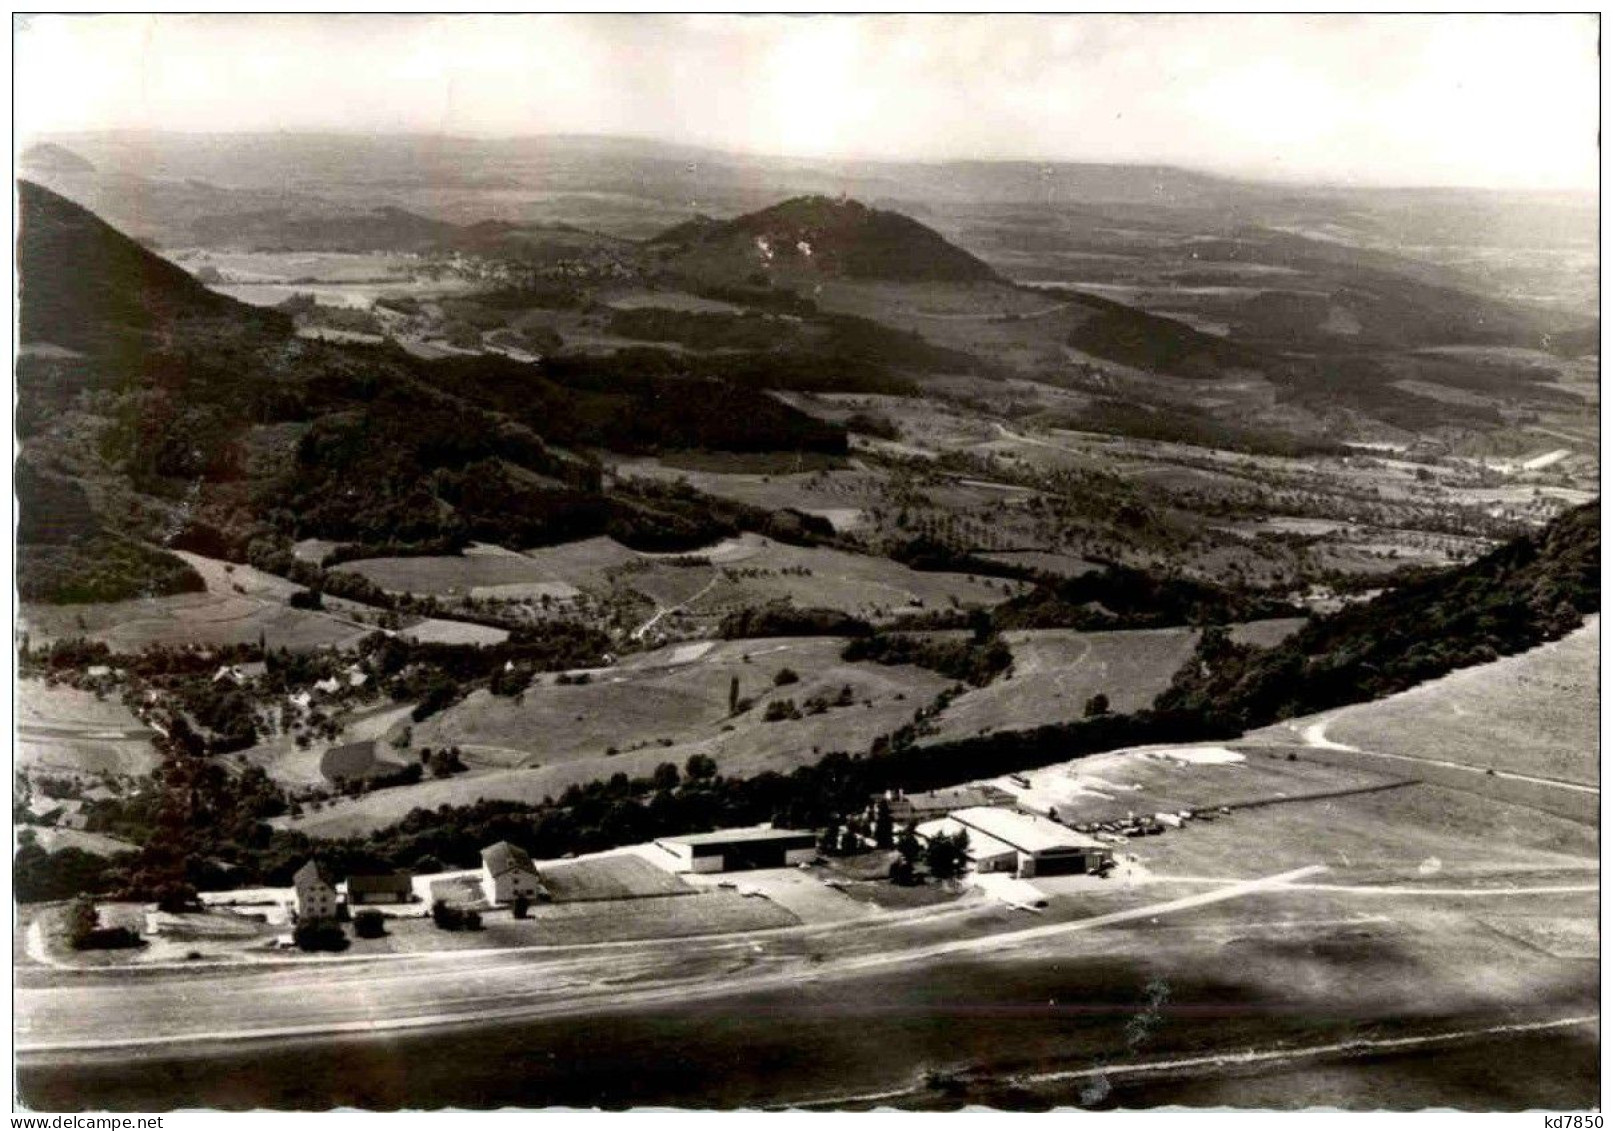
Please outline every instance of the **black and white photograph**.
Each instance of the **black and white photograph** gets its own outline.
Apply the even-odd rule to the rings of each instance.
[[[788,1112],[1457,1111],[1600,1112],[1600,17],[1598,13],[1258,14],[399,14],[12,14],[12,1110],[18,1113],[633,1111]]]

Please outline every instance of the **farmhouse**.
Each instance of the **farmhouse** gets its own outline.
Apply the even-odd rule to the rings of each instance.
[[[816,857],[817,836],[809,831],[757,827],[662,838],[654,843],[670,855],[675,871],[704,873],[782,867],[810,861]]]
[[[293,880],[296,896],[296,913],[299,921],[309,921],[335,918],[338,910],[338,899],[334,883],[326,870],[314,860],[310,860],[294,874]]]
[[[382,874],[350,876],[346,882],[347,900],[350,905],[407,903],[413,899],[412,879],[408,873],[395,872]]]
[[[523,849],[502,841],[482,850],[484,896],[488,902],[494,904],[508,903],[519,897],[535,900],[547,898],[548,894],[541,881],[530,857]]]
[[[967,832],[969,840],[967,855],[978,872],[1010,871],[1020,878],[1099,872],[1114,860],[1111,847],[1041,816],[1007,808],[973,807],[954,811],[944,819],[918,827],[919,834],[926,837],[941,833]]]

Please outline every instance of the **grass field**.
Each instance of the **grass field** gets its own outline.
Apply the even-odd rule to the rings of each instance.
[[[572,598],[578,593],[576,587],[558,578],[540,562],[521,554],[492,547],[473,547],[457,556],[371,558],[347,562],[335,568],[362,576],[387,591],[440,596],[484,596]]]
[[[917,610],[997,604],[1018,588],[1017,584],[959,574],[916,571],[891,560],[817,547],[798,547],[747,534],[740,540],[744,551],[700,576],[701,570],[677,568],[678,578],[668,577],[668,566],[630,575],[632,587],[666,604],[664,587],[671,584],[689,588],[697,577],[701,585],[700,597],[689,605],[689,612],[697,617],[718,618],[731,611],[786,599],[798,606],[833,608],[874,620],[892,620]]]
[[[486,645],[501,643],[508,638],[509,632],[505,629],[466,622],[424,617],[397,630],[400,636],[423,643],[463,644]]]
[[[1455,673],[1402,694],[1338,712],[1326,726],[1326,736],[1333,741],[1368,750],[1449,761],[1592,785],[1598,783],[1598,689],[1599,617],[1592,616],[1586,626],[1563,639],[1524,654]]]
[[[1572,883],[1575,879],[1549,875],[1553,871],[1594,872],[1597,864],[1596,830],[1583,824],[1441,786],[1421,783],[1394,789],[1316,801],[1299,801],[1234,812],[1211,823],[1192,822],[1159,836],[1128,841],[1123,851],[1135,853],[1151,871],[1194,876],[1248,876],[1322,862],[1331,873],[1317,882],[1404,884],[1408,876],[1425,884],[1460,885],[1482,877],[1537,873],[1531,883]]]
[[[1313,759],[1287,760],[1285,753],[1276,751],[1236,751],[1220,746],[1142,748],[1098,754],[1028,772],[1028,790],[1005,780],[996,783],[1016,796],[1020,804],[1039,812],[1057,809],[1060,819],[1073,824],[1223,806],[1235,806],[1383,786],[1410,776],[1343,767]]]
[[[587,684],[560,685],[550,678],[527,689],[520,702],[481,691],[414,728],[414,745],[458,745],[473,773],[334,803],[294,824],[312,835],[338,835],[381,827],[417,806],[470,803],[480,797],[537,800],[560,794],[567,785],[608,777],[619,771],[631,776],[648,775],[663,761],[681,767],[693,752],[711,756],[725,774],[747,775],[769,769],[786,771],[834,750],[863,751],[876,738],[905,723],[950,682],[935,673],[914,667],[843,663],[839,656],[845,642],[832,637],[689,643],[635,656],[620,667],[594,673]],[[851,687],[853,705],[775,722],[764,722],[763,713],[770,700],[790,698],[799,706],[817,695],[836,699],[843,687]],[[728,695],[737,676],[740,697],[755,700],[749,712],[729,718]],[[798,673],[799,682],[778,689],[772,681],[784,666]]]
[[[150,742],[151,733],[114,695],[98,700],[93,693],[63,686],[50,687],[40,680],[18,680],[15,686],[16,719],[14,768],[29,773],[89,775],[138,775],[151,771],[160,761]]]
[[[540,877],[555,903],[649,898],[693,894],[695,890],[670,871],[657,867],[633,852],[622,852],[571,861],[546,862],[538,867]]]
[[[1082,718],[1089,698],[1100,693],[1108,696],[1112,712],[1127,713],[1148,707],[1192,654],[1198,632],[1186,627],[1153,630],[1094,632],[1063,630],[1016,631],[1005,634],[1016,658],[1013,675],[959,697],[938,720],[938,731],[925,742],[945,741],[1003,729],[1021,729]],[[1233,634],[1238,641],[1269,646],[1299,627],[1299,620],[1277,620],[1238,626]]]

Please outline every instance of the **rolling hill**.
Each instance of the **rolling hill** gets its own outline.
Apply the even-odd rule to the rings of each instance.
[[[698,220],[674,226],[649,242],[660,251],[665,269],[708,281],[737,282],[757,276],[796,275],[916,282],[986,282],[999,278],[990,266],[924,225],[900,213],[870,208],[855,200],[803,195],[722,223]]]

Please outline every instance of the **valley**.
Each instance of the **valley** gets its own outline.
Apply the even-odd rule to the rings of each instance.
[[[1103,165],[730,163],[654,142],[454,140],[462,180],[425,175],[406,139],[230,138],[82,134],[24,153],[19,196],[17,855],[20,1084],[33,1103],[106,1107],[689,1105],[870,1107],[1235,1104],[1281,1085],[1339,1106],[1584,1106],[1595,1098],[1600,464],[1594,199],[1292,187],[1157,168]],[[375,936],[336,922],[338,958],[300,927],[310,864],[356,905],[354,879],[412,884]],[[983,810],[1081,848],[1080,875],[1026,872],[1032,851],[980,831],[955,847],[942,826]],[[1548,1088],[1472,1079],[1464,1060],[1496,1049],[1563,1069]],[[689,1046],[759,1064],[713,1085],[622,1065],[674,1061]],[[497,898],[496,847],[542,880],[542,895]],[[692,865],[726,836],[743,878]],[[95,936],[136,940],[99,950],[69,941],[85,901]],[[589,1057],[562,1071],[552,1051],[576,1040]]]

